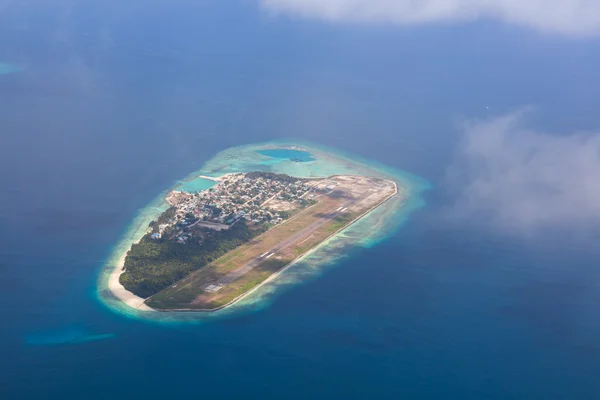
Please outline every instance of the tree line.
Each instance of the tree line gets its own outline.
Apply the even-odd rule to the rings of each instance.
[[[284,174],[269,172],[257,171],[253,171],[255,172],[250,172],[246,173],[246,177],[250,179],[262,178],[267,179],[274,180],[287,183],[295,183],[300,179]]]

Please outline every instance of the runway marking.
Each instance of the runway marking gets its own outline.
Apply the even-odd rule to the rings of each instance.
[[[272,253],[268,255],[265,259],[268,259],[274,255],[274,253]]]
[[[312,233],[311,235],[306,238],[297,244],[299,245],[305,242],[314,236]]]

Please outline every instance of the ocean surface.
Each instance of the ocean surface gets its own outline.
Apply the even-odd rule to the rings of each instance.
[[[23,1],[0,12],[0,59],[16,68],[0,76],[0,290],[2,328],[0,332],[0,399],[231,398],[592,399],[600,397],[600,250],[597,232],[578,235],[550,229],[526,235],[500,230],[481,220],[448,218],[448,211],[457,199],[446,175],[454,159],[461,121],[532,104],[540,109],[531,123],[554,132],[590,131],[600,126],[600,92],[587,82],[600,80],[600,52],[590,52],[577,42],[557,39],[550,43],[538,35],[487,22],[410,28],[336,26],[269,15],[249,2],[83,2],[68,9]],[[194,323],[154,321],[115,311],[99,298],[97,286],[101,272],[133,222],[165,190],[179,184],[219,152],[235,146],[276,141],[285,138],[319,144],[424,178],[432,187],[422,194],[423,205],[410,213],[381,242],[347,249],[345,256],[319,274],[276,292],[265,306]],[[278,154],[275,158],[303,158],[296,154]]]

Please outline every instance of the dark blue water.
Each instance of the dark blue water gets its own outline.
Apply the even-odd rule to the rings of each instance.
[[[598,53],[578,42],[553,40],[487,23],[425,28],[351,27],[268,17],[250,2],[81,2],[69,9],[23,1],[0,12],[0,59],[22,66],[21,72],[0,76],[0,270],[2,313],[0,336],[0,397],[5,398],[174,398],[178,396],[221,398],[332,398],[591,399],[600,396],[600,300],[597,237],[545,232],[525,237],[499,232],[477,220],[447,221],[443,212],[453,200],[444,178],[457,141],[456,122],[465,117],[486,117],[485,105],[501,112],[532,103],[541,108],[536,124],[560,133],[600,127],[599,92],[586,82],[598,80]],[[322,277],[283,293],[264,311],[198,325],[165,326],[129,319],[108,310],[94,296],[97,276],[114,243],[138,210],[220,150],[238,144],[266,141],[282,137],[312,140],[424,176],[436,186],[427,196],[428,206],[416,212],[396,235],[374,248],[358,250]]]

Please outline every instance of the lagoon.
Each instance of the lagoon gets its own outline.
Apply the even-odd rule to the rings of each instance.
[[[277,159],[282,160],[288,160],[298,162],[304,162],[315,161],[314,156],[309,152],[303,150],[283,148],[276,148],[272,149],[257,150],[257,153],[268,157]]]
[[[184,181],[177,189],[185,192],[192,193],[207,190],[217,184],[217,181],[207,179],[199,177],[188,181]]]

